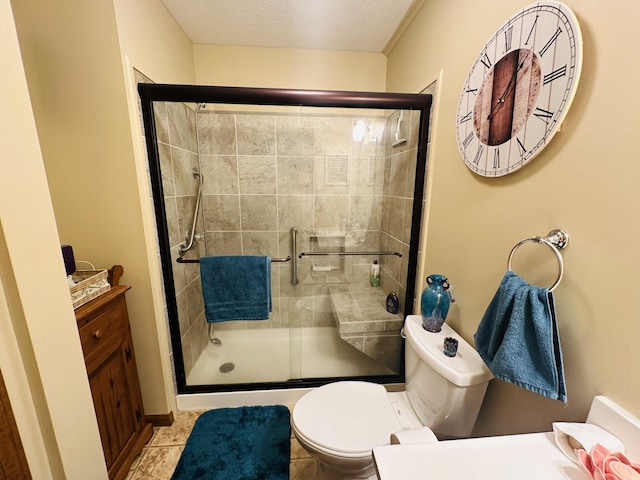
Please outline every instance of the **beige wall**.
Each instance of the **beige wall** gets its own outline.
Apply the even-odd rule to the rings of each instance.
[[[73,245],[76,260],[88,260],[101,269],[117,264],[125,266],[122,282],[132,286],[127,299],[143,397],[145,412],[151,414],[166,414],[169,407],[165,387],[168,383],[161,367],[161,351],[152,291],[145,232],[143,226],[143,210],[147,205],[141,202],[130,126],[124,74],[113,0],[92,1],[72,0],[56,5],[54,16],[47,1],[13,2],[13,9],[32,103],[58,230],[61,242]]]
[[[135,170],[146,252],[146,265],[150,278],[150,286],[153,298],[153,316],[146,317],[158,333],[152,340],[157,343],[158,349],[146,357],[143,366],[138,362],[141,378],[150,371],[161,374],[164,381],[164,398],[159,389],[149,390],[141,380],[143,391],[154,395],[153,399],[144,398],[146,410],[151,400],[157,405],[163,405],[164,409],[146,413],[165,413],[176,408],[173,374],[172,351],[169,338],[167,314],[160,264],[154,211],[148,176],[148,164],[139,109],[139,101],[134,68],[157,83],[193,84],[195,79],[192,44],[160,0],[142,0],[134,2],[123,0],[114,0],[114,5],[124,72],[130,133],[133,142]]]
[[[0,142],[2,149],[0,156],[0,307],[0,364],[33,478],[106,479],[107,474],[79,339],[60,252],[60,244],[40,149],[13,17],[9,0],[0,0],[0,62],[2,69],[0,80]]]
[[[209,85],[278,88],[372,91],[385,91],[386,56],[374,53],[316,50],[220,46],[196,45],[194,51],[197,84]]]
[[[543,235],[553,228],[564,228],[571,236],[570,244],[563,254],[566,274],[555,294],[564,358],[569,400],[568,407],[495,379],[491,384],[474,434],[485,435],[549,429],[553,419],[583,420],[593,395],[605,394],[639,416],[640,412],[640,378],[632,370],[640,361],[640,321],[640,287],[638,243],[640,236],[640,170],[637,160],[637,128],[640,123],[640,113],[636,81],[640,73],[640,64],[630,59],[628,46],[640,43],[640,32],[635,21],[640,17],[640,4],[634,0],[603,4],[597,0],[574,1],[569,4],[580,21],[584,42],[584,65],[577,95],[559,134],[532,163],[505,178],[483,179],[467,169],[456,147],[455,130],[457,101],[467,72],[481,48],[502,22],[528,2],[505,0],[478,3],[470,1],[429,0],[388,57],[387,90],[413,93],[423,87],[426,80],[442,72],[436,131],[432,139],[431,188],[425,271],[446,274],[454,286],[458,302],[447,320],[468,340],[472,340],[479,322],[504,273],[509,252],[518,241],[534,235]],[[542,267],[516,271],[532,282],[549,285],[557,272],[552,254],[541,246],[532,245],[523,255],[540,255],[544,260]]]
[[[14,2],[13,7],[52,199],[61,243],[73,244],[77,259],[89,260],[102,269],[117,263],[125,265],[124,282],[134,287],[127,295],[145,409],[148,414],[164,414],[174,406],[162,286],[157,261],[155,233],[146,174],[146,159],[141,141],[136,92],[131,69],[136,68],[158,83],[196,83],[194,55],[191,43],[159,0],[132,2],[104,0],[96,3],[72,2],[57,6],[54,17],[43,2]],[[277,74],[271,76],[269,86],[285,87],[384,90],[385,59],[383,55],[272,50],[268,53],[272,65],[277,65]],[[262,71],[257,68],[249,77],[243,64],[239,73],[229,66],[225,72],[245,78],[240,84],[257,85]],[[308,66],[311,58],[322,69],[311,76],[291,79],[304,56],[307,67],[301,73],[309,74]],[[256,52],[250,49],[241,56],[250,64],[256,61]],[[233,81],[227,78],[221,83],[233,86]],[[319,83],[310,82],[309,78],[321,78]],[[205,54],[204,65],[210,60]]]
[[[143,0],[135,2],[114,0],[114,4],[121,52],[125,73],[131,131],[134,147],[139,194],[147,248],[147,257],[161,355],[147,360],[163,367],[165,385],[172,385],[171,349],[166,328],[166,311],[157,253],[157,243],[148,181],[146,152],[140,134],[141,128],[138,110],[138,97],[131,69],[135,68],[157,83],[204,84],[235,86],[264,86],[286,88],[329,88],[339,90],[384,90],[386,58],[381,54],[372,54],[299,50],[193,46],[159,0]],[[142,377],[146,374],[145,365],[139,366]],[[167,397],[172,397],[174,389],[168,388]],[[173,398],[168,398],[167,402],[173,406]],[[145,409],[149,400],[145,396]]]
[[[137,0],[133,2],[128,0],[113,0],[117,23],[120,46],[123,55],[127,57],[130,64],[155,82],[162,83],[195,84],[195,73],[193,47],[191,42],[160,0]]]
[[[532,164],[504,179],[484,180],[467,170],[455,147],[455,114],[458,96],[468,68],[493,29],[525,3],[503,0],[483,3],[482,11],[471,1],[429,0],[386,60],[383,55],[194,46],[191,53],[189,43],[158,0],[127,2],[120,0],[58,2],[54,15],[47,1],[13,2],[29,89],[57,225],[57,237],[32,121],[22,116],[29,113],[24,81],[4,74],[1,92],[11,101],[3,111],[3,169],[0,203],[2,210],[0,324],[6,345],[24,356],[19,362],[0,355],[11,396],[35,377],[40,400],[16,412],[23,439],[40,454],[55,436],[56,447],[38,467],[55,473],[64,468],[70,478],[104,478],[97,434],[66,285],[55,279],[62,270],[58,247],[60,242],[75,244],[77,257],[104,267],[120,262],[125,268],[124,282],[134,286],[128,297],[146,413],[167,413],[167,377],[164,362],[157,282],[150,264],[149,223],[141,172],[144,167],[131,118],[134,95],[126,65],[136,67],[158,82],[277,87],[416,92],[440,74],[438,115],[432,142],[431,193],[425,271],[446,273],[454,284],[458,303],[450,312],[450,322],[469,340],[504,271],[508,252],[517,241],[560,226],[570,232],[572,242],[564,254],[566,275],[556,294],[570,398],[568,407],[498,381],[492,383],[475,433],[486,434],[546,429],[553,419],[583,419],[593,394],[604,393],[639,416],[640,379],[626,374],[640,359],[640,350],[634,347],[640,335],[636,239],[640,237],[638,185],[640,173],[632,155],[634,128],[640,121],[633,81],[640,73],[640,65],[629,56],[630,46],[638,44],[640,33],[630,20],[640,17],[640,6],[633,0],[603,4],[597,0],[571,3],[582,25],[585,47],[584,69],[578,94],[561,132]],[[19,67],[9,2],[1,0],[2,66]],[[34,277],[47,284],[46,294],[31,281]]]

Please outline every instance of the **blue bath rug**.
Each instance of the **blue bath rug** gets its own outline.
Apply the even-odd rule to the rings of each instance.
[[[182,453],[171,480],[289,480],[290,430],[289,409],[282,405],[214,409],[205,412],[198,418]]]

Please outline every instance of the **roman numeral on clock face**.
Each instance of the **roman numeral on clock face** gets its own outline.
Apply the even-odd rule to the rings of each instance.
[[[476,153],[473,161],[476,165],[478,164],[481,157],[484,149],[484,145],[480,144]]]
[[[459,119],[461,124],[466,122],[470,120],[472,115],[472,113],[471,111],[465,115]]]
[[[505,53],[511,50],[512,44],[513,31],[513,27],[511,25],[504,33],[505,49],[504,51]]]
[[[491,68],[492,63],[488,56],[486,52],[485,52],[480,59],[480,61],[487,69]]]
[[[558,37],[562,32],[562,30],[559,26],[556,31],[549,40],[542,48],[539,52],[539,55],[542,57],[553,44]]]
[[[548,74],[544,75],[543,80],[543,85],[545,85],[553,81],[566,75],[567,66],[565,65],[553,71]]]
[[[553,112],[543,109],[537,106],[533,114],[534,115],[545,122],[553,116]]]
[[[521,138],[516,137],[516,140],[518,145],[518,149],[521,157],[523,157],[527,152],[527,151],[520,139]]]
[[[474,133],[472,132],[470,132],[465,138],[462,143],[463,143],[464,148],[466,149],[466,147],[470,144],[474,137]]]
[[[527,37],[527,38],[524,43],[526,45],[528,45],[532,35],[535,29],[539,16],[537,15],[536,15],[531,28]]]

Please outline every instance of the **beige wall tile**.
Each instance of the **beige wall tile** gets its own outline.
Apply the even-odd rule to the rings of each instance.
[[[287,194],[313,194],[314,165],[314,157],[309,156],[307,157],[302,156],[292,157],[279,155],[277,159],[278,187],[278,192],[280,195]]]
[[[235,116],[227,114],[203,113],[199,116],[200,154],[233,155],[237,155],[236,140]]]
[[[165,210],[167,225],[169,240],[169,244],[173,247],[184,241],[184,235],[181,231],[181,228],[178,221],[178,214],[176,198],[174,197],[165,197],[164,201],[165,205]]]
[[[348,197],[344,196],[339,196],[319,195],[315,197],[314,208],[314,228],[340,229],[342,218],[348,218]]]
[[[241,222],[243,230],[270,230],[275,231],[277,228],[277,199],[275,195],[240,195]]]
[[[240,231],[240,204],[237,196],[233,195],[218,196],[210,195],[203,195],[203,211],[205,214],[205,228],[207,232],[212,231]]]
[[[278,236],[276,231],[268,232],[245,231],[242,235],[242,253],[245,255],[266,255],[272,257],[277,257],[278,253]]]
[[[275,155],[276,151],[275,132],[275,118],[270,115],[265,116],[253,114],[247,115],[240,115],[236,115],[237,129],[238,155]]]
[[[275,194],[277,185],[276,180],[276,158],[273,156],[238,156],[239,189],[241,194]]]
[[[349,117],[334,117],[319,117],[315,118],[315,136],[314,155],[318,156],[331,155],[344,155],[348,156],[351,152],[352,146],[352,136],[353,120]]]
[[[169,145],[164,143],[158,143],[158,152],[159,156],[162,180],[163,192],[165,196],[175,196],[175,185],[171,160],[171,149]]]
[[[282,231],[288,236],[291,227],[295,226],[300,232],[304,229],[313,229],[313,197],[310,195],[283,195],[279,194],[277,198],[278,202],[278,229]]]
[[[201,155],[201,165],[203,177],[203,193],[208,195],[221,194],[237,194],[239,190],[237,157],[232,155]]]
[[[169,131],[169,120],[167,112],[167,102],[153,102],[156,133],[158,141],[166,144],[170,144]]]
[[[174,102],[166,102],[167,107],[169,134],[169,142],[170,144],[185,150],[189,150],[191,146],[189,128],[189,116],[188,112],[193,112],[183,104]]]
[[[206,232],[206,241],[207,255],[234,255],[239,253],[239,248],[241,244],[242,234],[239,232]]]
[[[178,229],[177,236],[178,243],[181,243],[185,241],[186,233],[190,231],[192,226],[195,203],[195,195],[190,196],[181,196],[175,198],[176,208],[178,219]]]
[[[277,154],[287,156],[312,156],[314,151],[314,124],[313,119],[295,116],[280,116],[276,118]]]

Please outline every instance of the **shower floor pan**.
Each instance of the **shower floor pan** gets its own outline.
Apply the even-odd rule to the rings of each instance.
[[[307,327],[300,330],[286,328],[234,330],[217,330],[216,335],[222,342],[221,346],[209,344],[202,353],[187,376],[187,385],[206,385],[244,383],[281,382],[292,379],[326,377],[382,375],[392,375],[396,373],[381,365],[353,347],[341,340],[335,327]]]

